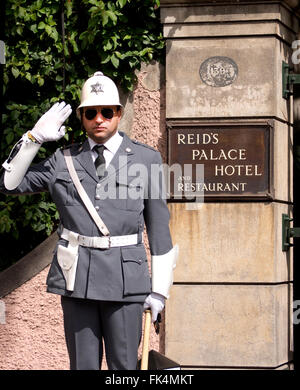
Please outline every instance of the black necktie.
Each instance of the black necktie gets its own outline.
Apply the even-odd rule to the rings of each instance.
[[[96,172],[97,172],[98,177],[103,177],[105,172],[105,159],[103,155],[103,154],[105,147],[104,145],[96,145],[93,149],[97,152],[98,156],[95,161]]]

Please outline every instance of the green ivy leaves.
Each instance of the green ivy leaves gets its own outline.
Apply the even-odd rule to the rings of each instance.
[[[164,44],[158,13],[159,0],[115,0],[111,1],[93,0],[52,0],[45,3],[40,0],[33,1],[25,0],[7,0],[7,19],[8,42],[6,42],[7,52],[7,64],[6,85],[12,77],[26,80],[38,87],[44,86],[47,82],[46,77],[52,77],[54,73],[58,73],[63,65],[63,57],[66,56],[66,66],[70,83],[80,76],[82,83],[88,74],[100,68],[106,74],[114,78],[125,90],[132,90],[135,80],[134,70],[139,69],[141,62],[148,62],[154,59],[162,60]],[[63,11],[65,43],[63,46],[61,20]]]

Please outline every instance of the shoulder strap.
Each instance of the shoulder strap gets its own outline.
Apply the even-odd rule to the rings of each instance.
[[[70,151],[70,149],[66,149],[63,151],[67,167],[69,171],[72,180],[82,200],[91,216],[96,224],[98,228],[104,236],[106,236],[110,235],[110,233],[103,221],[95,209],[91,201],[83,187],[79,179],[75,169]]]

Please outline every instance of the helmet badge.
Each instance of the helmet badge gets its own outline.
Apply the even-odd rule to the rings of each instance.
[[[98,82],[96,83],[91,85],[91,93],[93,93],[97,94],[101,92],[105,92],[103,90],[103,85]]]

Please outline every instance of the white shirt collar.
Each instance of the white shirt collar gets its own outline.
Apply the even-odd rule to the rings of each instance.
[[[119,133],[118,130],[116,133],[103,144],[113,155],[116,153],[122,142],[123,138]],[[93,150],[93,147],[98,144],[95,141],[88,137],[88,139],[91,150]]]

